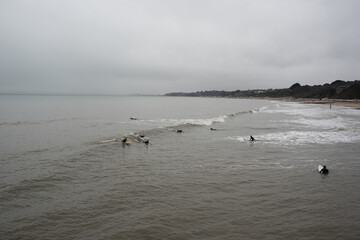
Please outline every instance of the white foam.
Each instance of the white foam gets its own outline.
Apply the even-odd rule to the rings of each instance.
[[[204,126],[209,126],[215,123],[223,123],[227,117],[228,116],[219,116],[217,117],[216,117],[208,119],[166,119],[150,120],[147,121],[155,123],[160,123],[163,125],[169,126],[186,125],[186,124]]]
[[[208,119],[188,119],[180,120],[180,123],[183,124],[189,124],[203,126],[209,126],[213,124],[214,123],[220,123],[225,122],[225,120],[226,116],[219,116],[214,118]]]
[[[101,141],[101,143],[105,143],[114,142],[118,139],[115,138],[113,139],[105,140]]]
[[[252,110],[253,113],[259,113],[257,112],[267,111],[265,110],[269,109],[270,106],[265,106],[255,109]]]
[[[278,126],[277,129],[282,132],[269,132],[265,129],[261,132],[253,133],[256,140],[266,144],[294,145],[307,144],[325,144],[348,143],[360,143],[360,127],[358,119],[360,111],[352,109],[340,108],[330,108],[324,105],[312,105],[293,103],[277,103],[261,110],[261,116],[267,119],[268,124]],[[247,141],[249,137],[248,136],[238,136],[225,138],[229,140],[241,142]]]
[[[348,143],[353,143],[360,142],[360,136],[359,132],[339,131],[289,131],[287,132],[269,133],[257,136],[256,139],[258,141],[269,144],[293,145],[312,144],[325,144]],[[246,136],[239,136],[235,137],[228,137],[227,139],[231,140],[235,140],[241,142],[247,141]]]
[[[313,128],[326,130],[327,129],[337,129],[346,128],[348,125],[346,121],[343,118],[339,117],[326,118],[322,119],[318,118],[300,117],[302,118],[293,119],[283,120],[283,122],[298,124],[303,125],[300,127],[304,127],[312,129]]]
[[[330,109],[322,105],[293,104],[282,104],[277,108],[270,107],[263,112],[270,114],[280,114],[282,119],[276,121],[293,124],[295,128],[301,127],[302,128],[306,127],[306,130],[310,130],[314,129],[319,130],[345,129],[349,127],[349,122],[348,118],[342,118],[343,111],[346,112],[348,111],[344,110],[339,111],[334,109]],[[351,112],[351,116],[353,116],[353,112]],[[286,115],[288,116],[282,116],[282,114]]]
[[[249,141],[249,136],[235,136],[231,137],[227,137],[224,139],[232,141],[245,142]]]

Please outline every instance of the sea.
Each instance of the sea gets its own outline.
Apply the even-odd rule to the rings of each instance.
[[[0,239],[202,239],[206,240],[251,239],[360,239],[360,110],[346,107],[267,100],[216,98],[149,96],[80,96],[58,95],[0,95]],[[318,173],[318,165],[326,165],[329,170],[328,176]],[[138,141],[138,135],[145,135],[150,141],[148,145]],[[123,137],[127,138],[128,144],[122,142]],[[256,141],[249,141],[251,135]]]

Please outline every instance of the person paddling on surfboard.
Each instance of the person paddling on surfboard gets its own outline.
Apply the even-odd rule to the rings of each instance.
[[[252,136],[250,136],[250,141],[255,141],[255,138]]]
[[[319,173],[324,174],[328,174],[329,172],[329,170],[325,167],[327,166],[323,166],[323,168],[321,169]]]

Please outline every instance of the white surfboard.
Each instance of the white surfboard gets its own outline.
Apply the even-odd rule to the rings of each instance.
[[[318,171],[320,172],[322,170],[323,166],[322,165],[318,165]]]

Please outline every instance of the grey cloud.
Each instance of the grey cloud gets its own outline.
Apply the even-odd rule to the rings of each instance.
[[[208,0],[188,1],[142,0],[124,1],[85,1],[37,0],[29,1],[16,0],[0,2],[0,83],[2,92],[20,91],[98,93],[124,94],[129,93],[164,93],[172,91],[223,90],[287,87],[296,82],[304,84],[320,84],[338,79],[353,80],[359,77],[358,68],[360,61],[359,27],[360,17],[357,11],[360,7],[360,2],[355,0],[285,1],[280,0],[266,1],[216,1]]]

